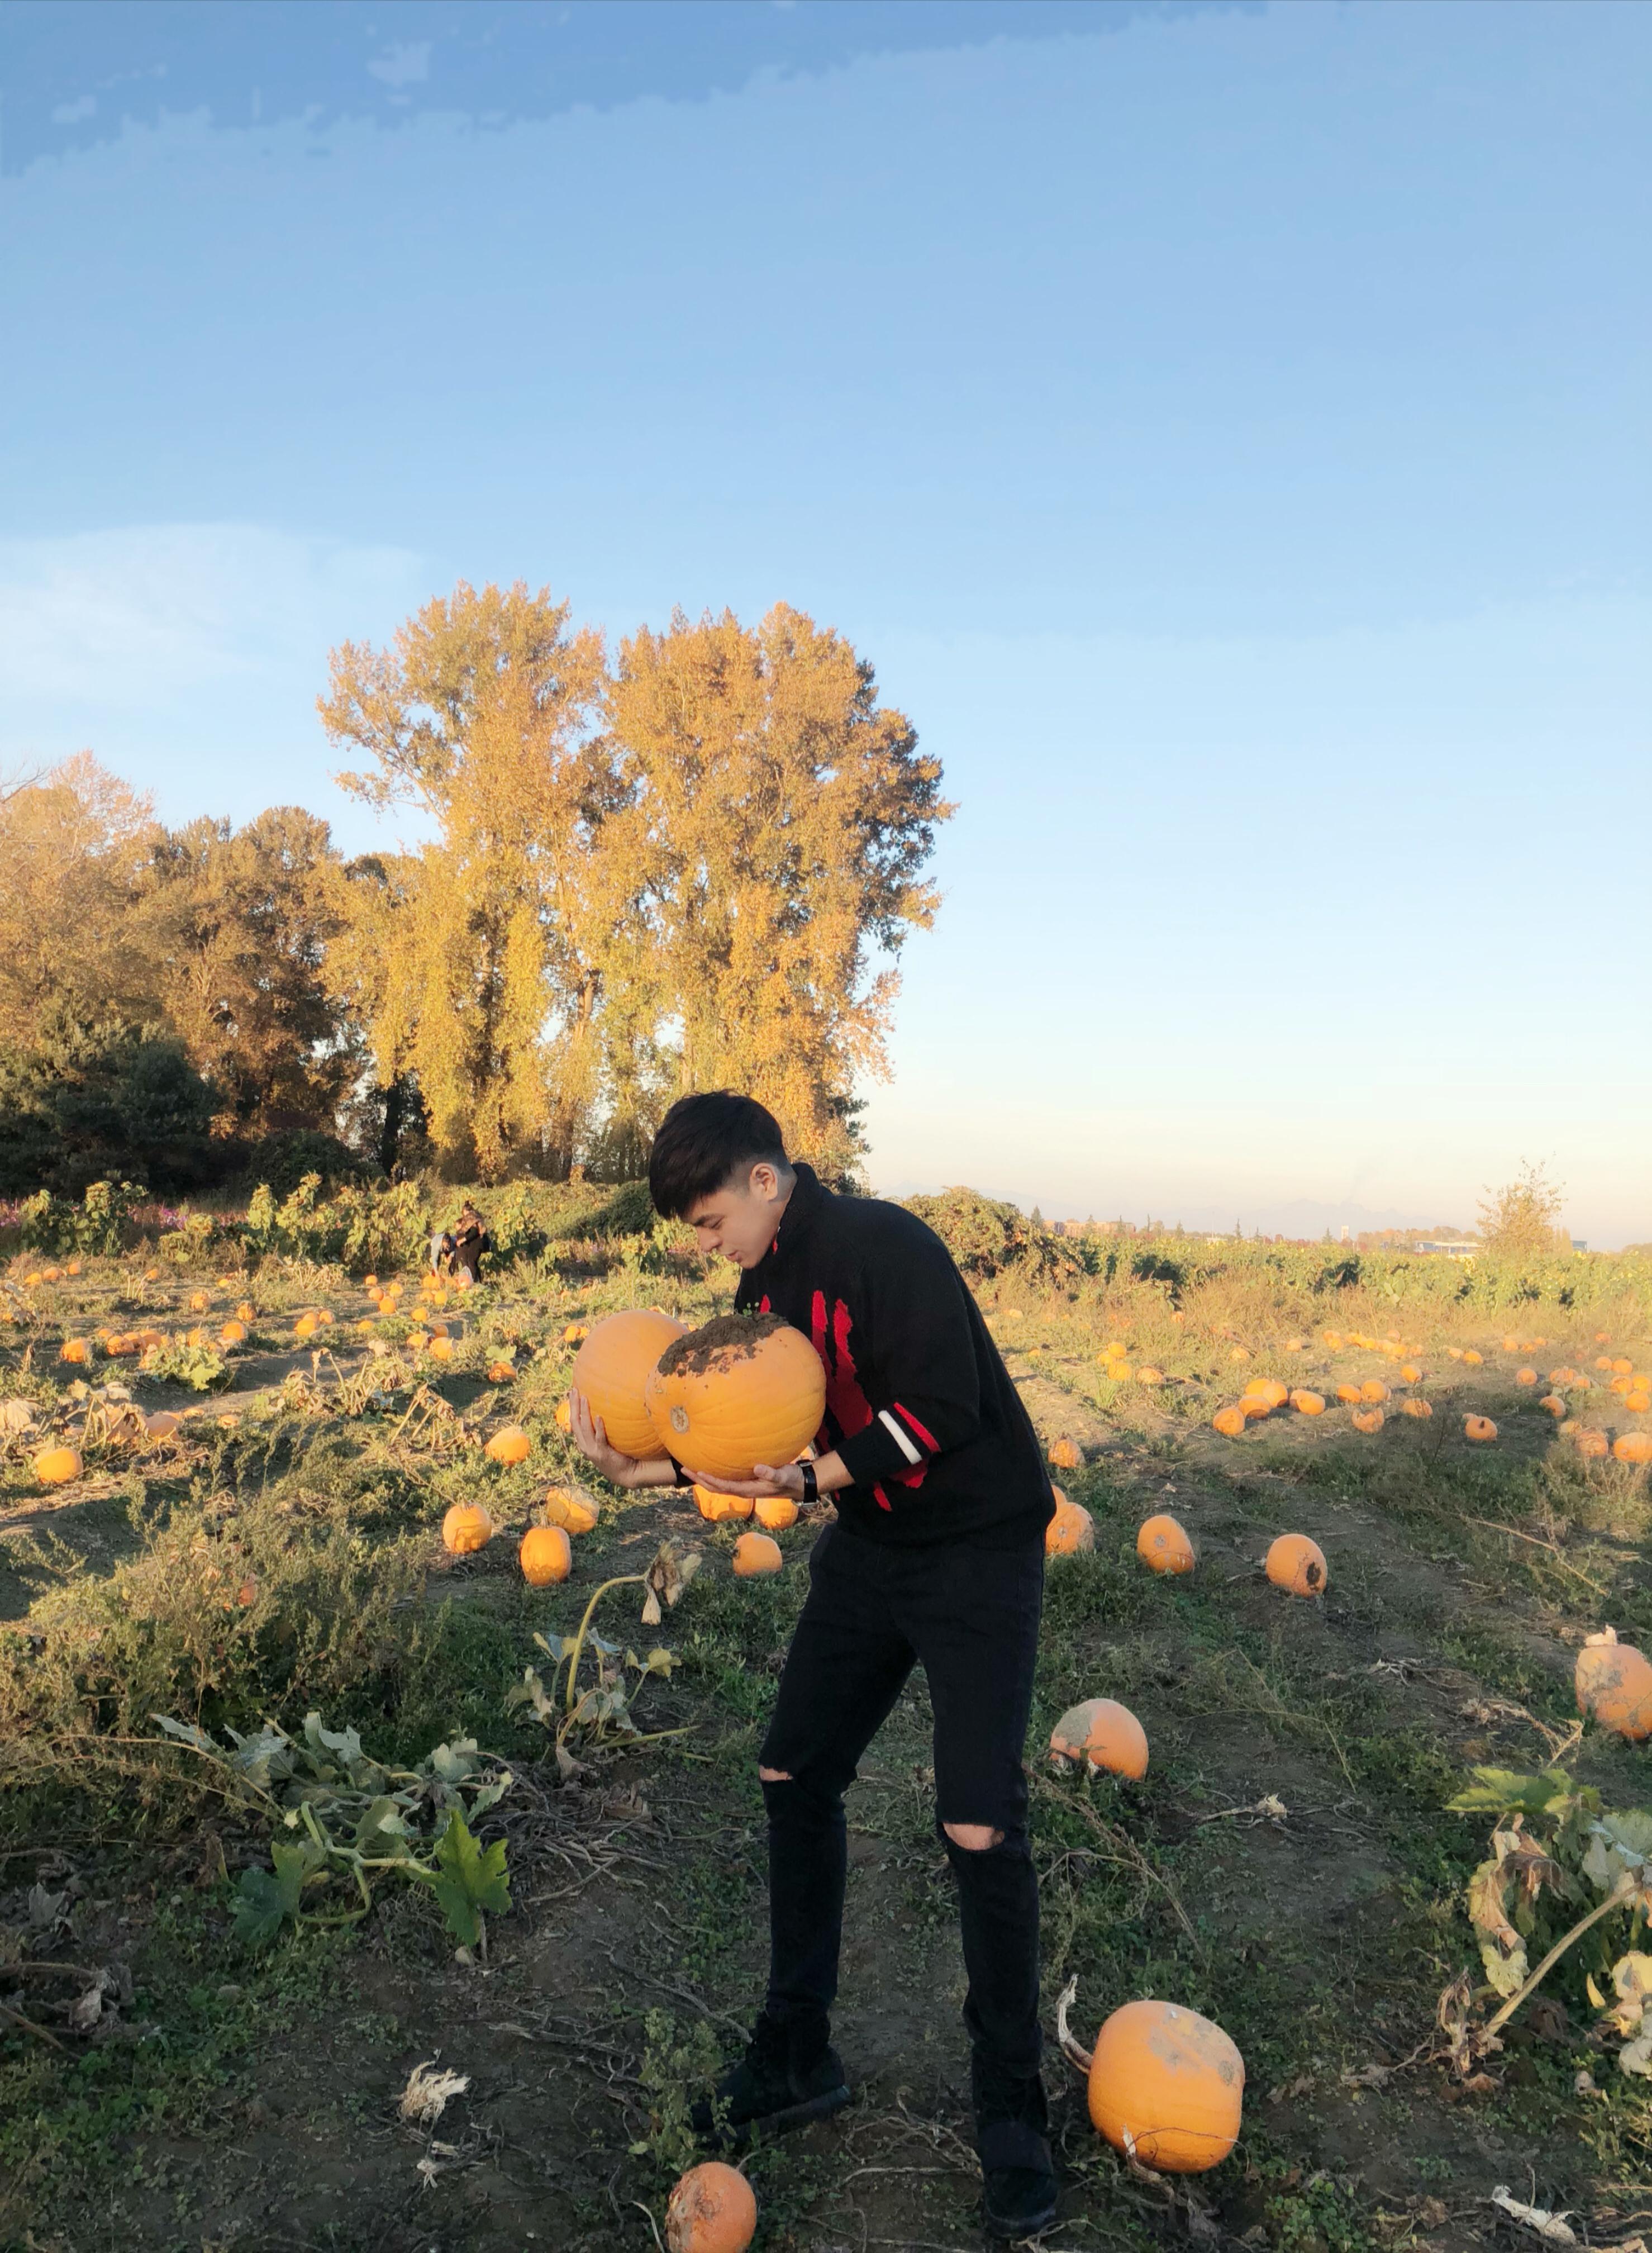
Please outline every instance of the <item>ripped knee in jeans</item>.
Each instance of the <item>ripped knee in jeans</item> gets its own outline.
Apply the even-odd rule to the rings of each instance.
[[[1002,1845],[1005,1835],[1004,1831],[988,1825],[944,1823],[941,1826],[947,1838],[965,1852],[986,1852]]]
[[[772,1769],[759,1765],[759,1782],[766,1784],[795,1780],[790,1772]]]

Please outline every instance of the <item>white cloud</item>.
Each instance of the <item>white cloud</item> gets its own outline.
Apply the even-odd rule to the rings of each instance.
[[[293,660],[310,663],[343,636],[380,628],[387,608],[405,607],[416,589],[419,558],[404,549],[364,547],[243,525],[137,526],[54,539],[0,539],[0,666],[12,705],[130,711],[167,707],[200,689],[283,672]]]
[[[61,103],[54,107],[50,113],[51,122],[59,125],[68,125],[83,122],[94,115],[98,107],[95,94],[87,94],[73,101]]]
[[[394,89],[429,80],[432,45],[430,41],[397,43],[366,64],[369,73]]]

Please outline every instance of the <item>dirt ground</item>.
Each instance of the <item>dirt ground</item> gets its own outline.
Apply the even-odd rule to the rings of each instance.
[[[1226,2166],[1181,2186],[1134,2178],[1089,2126],[1080,2082],[1051,2044],[1049,2068],[1064,2188],[1048,2253],[1191,2243],[1314,2253],[1540,2243],[1488,2203],[1495,2186],[1572,2215],[1596,2245],[1631,2238],[1652,2205],[1652,2124],[1639,2089],[1619,2086],[1574,2008],[1516,2027],[1489,2088],[1466,2095],[1434,2054],[1434,1999],[1474,1957],[1460,1895],[1486,1828],[1443,1807],[1469,1762],[1539,1767],[1568,1729],[1575,1646],[1607,1601],[1626,1626],[1651,1609],[1645,1481],[1606,1467],[1568,1518],[1533,1498],[1552,1436],[1490,1371],[1473,1395],[1502,1412],[1507,1440],[1494,1468],[1463,1461],[1451,1411],[1360,1454],[1298,1419],[1229,1443],[1148,1402],[1123,1413],[1060,1346],[1008,1357],[1042,1434],[1072,1438],[1085,1459],[1063,1482],[1095,1515],[1095,1552],[1052,1563],[1032,1765],[1051,2034],[1057,1991],[1076,1972],[1080,2033],[1131,1994],[1163,1993],[1206,2011],[1231,2030],[1247,2058],[1245,2136]],[[26,1917],[28,1888],[70,1889],[73,1960],[126,1966],[133,1995],[116,2040],[73,2066],[39,2051],[33,2154],[0,2187],[0,2243],[39,2253],[137,2248],[401,2253],[553,2246],[561,2253],[652,2245],[682,2143],[680,2090],[691,2063],[734,2047],[759,1994],[764,1963],[763,1845],[754,1747],[803,1579],[810,1528],[784,1536],[786,1575],[740,1613],[706,1574],[665,1629],[686,1666],[649,1694],[648,1725],[690,1733],[600,1767],[560,1791],[540,1775],[507,1821],[514,1908],[491,1926],[484,1960],[460,1961],[428,1900],[390,1895],[355,1934],[310,1931],[250,1964],[227,1949],[227,1876],[262,1850],[233,1819],[164,1844],[78,1839],[73,1825],[9,1852],[0,1869],[0,1925]],[[951,1883],[931,1825],[926,1696],[915,1678],[851,1794],[851,1879],[838,2038],[855,2088],[850,2111],[752,2159],[765,2248],[973,2253],[981,2243]],[[1153,1765],[1140,1785],[1051,1774],[1037,1747],[1062,1705],[1092,1693],[1123,1697],[1147,1729]],[[75,1498],[11,1510],[0,1535],[56,1534],[103,1572],[138,1541],[118,1478]],[[527,1616],[511,1559],[498,1545],[432,1573],[427,1600],[513,1623]],[[610,1572],[674,1531],[720,1557],[729,1538],[666,1503],[614,1510],[590,1552]],[[1282,1596],[1258,1569],[1269,1538],[1286,1526],[1319,1540],[1330,1565],[1322,1601]],[[1135,1527],[1152,1509],[1177,1515],[1200,1552],[1186,1582],[1155,1580],[1133,1557]],[[1613,1804],[1644,1804],[1643,1754],[1590,1737],[1576,1757]],[[396,2116],[410,2070],[433,2059],[467,2082],[423,2131]],[[247,1404],[309,1357],[269,1354],[237,1371]],[[16,1573],[0,1582],[3,1615],[22,1620],[31,1590]],[[532,1615],[565,1629],[577,1599],[555,1591]]]

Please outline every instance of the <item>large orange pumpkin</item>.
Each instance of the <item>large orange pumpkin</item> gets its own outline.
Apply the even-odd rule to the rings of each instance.
[[[1177,1575],[1193,1571],[1196,1559],[1191,1539],[1178,1520],[1168,1513],[1151,1516],[1140,1528],[1136,1541],[1136,1552],[1140,1559],[1155,1572]]]
[[[41,1484],[52,1485],[68,1482],[80,1476],[82,1469],[82,1460],[79,1452],[70,1447],[60,1445],[44,1448],[34,1456],[32,1467],[35,1477]]]
[[[1313,1597],[1321,1595],[1328,1583],[1328,1570],[1323,1552],[1312,1538],[1300,1533],[1278,1536],[1267,1552],[1265,1566],[1269,1581],[1298,1596]]]
[[[705,2161],[687,2172],[673,2187],[666,2208],[666,2240],[667,2253],[745,2253],[756,2228],[756,2200],[748,2181],[738,2170],[721,2161]]]
[[[1614,1443],[1613,1453],[1616,1460],[1637,1465],[1652,1462],[1652,1434],[1642,1430],[1621,1433]]]
[[[777,1544],[767,1533],[748,1531],[736,1539],[732,1562],[733,1569],[736,1576],[746,1577],[777,1573],[783,1569],[784,1556]]]
[[[519,1548],[519,1563],[525,1580],[533,1587],[544,1587],[565,1580],[571,1568],[572,1556],[568,1534],[562,1525],[554,1524],[530,1527],[523,1537]]]
[[[490,1513],[478,1503],[455,1503],[445,1514],[442,1527],[442,1540],[450,1554],[461,1555],[477,1552],[491,1538],[495,1529]]]
[[[660,1443],[644,1399],[645,1385],[666,1348],[685,1334],[685,1326],[669,1316],[646,1310],[631,1310],[609,1316],[592,1325],[575,1359],[570,1377],[571,1387],[585,1396],[595,1415],[602,1417],[608,1441],[622,1454],[636,1458],[654,1455]]]
[[[1159,2001],[1143,1999],[1122,2005],[1104,2023],[1091,2061],[1088,2082],[1089,2110],[1093,2124],[1112,2145],[1157,2173],[1202,2173],[1221,2163],[1231,2151],[1240,2131],[1245,2068],[1237,2047],[1223,2030],[1196,2012]]]
[[[1147,1772],[1149,1754],[1147,1736],[1137,1717],[1124,1705],[1110,1698],[1098,1698],[1083,1701],[1063,1714],[1051,1732],[1050,1745],[1051,1756],[1058,1762],[1085,1761],[1089,1766],[1138,1780]]]
[[[519,1426],[505,1426],[486,1442],[484,1451],[490,1459],[506,1466],[513,1466],[525,1461],[532,1451],[533,1443],[529,1435]]]
[[[1094,1530],[1092,1516],[1084,1507],[1070,1500],[1059,1488],[1053,1488],[1056,1509],[1046,1529],[1045,1546],[1048,1556],[1077,1553],[1094,1550]]]
[[[1588,1637],[1579,1653],[1574,1671],[1574,1689],[1579,1712],[1596,1719],[1601,1726],[1636,1742],[1652,1735],[1652,1664],[1639,1649],[1621,1643],[1610,1626],[1600,1634]]]
[[[749,1479],[758,1463],[772,1467],[791,1462],[819,1430],[825,1408],[825,1378],[821,1362],[806,1337],[776,1316],[723,1316],[669,1343],[645,1382],[645,1400],[659,1442],[681,1463],[719,1477]]]

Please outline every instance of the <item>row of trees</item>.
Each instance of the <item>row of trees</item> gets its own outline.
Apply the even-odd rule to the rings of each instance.
[[[428,1152],[451,1177],[635,1174],[664,1106],[686,1089],[738,1084],[770,1104],[798,1147],[834,1168],[854,1161],[856,1078],[882,1072],[899,945],[938,904],[923,875],[944,804],[938,761],[920,754],[910,722],[879,701],[872,669],[843,638],[782,605],[751,629],[728,614],[631,636],[616,657],[544,591],[461,586],[407,621],[387,649],[347,643],[333,652],[320,715],[331,741],[352,763],[342,786],[374,807],[410,809],[424,840],[415,849],[342,859],[317,815],[277,806],[240,829],[206,818],[170,832],[143,799],[84,754],[0,802],[0,1188],[15,1193],[71,1154],[82,1171],[127,1118],[136,1159],[162,1174],[185,1139],[208,1126],[220,1141],[303,1128],[338,1130],[381,1165]]]

